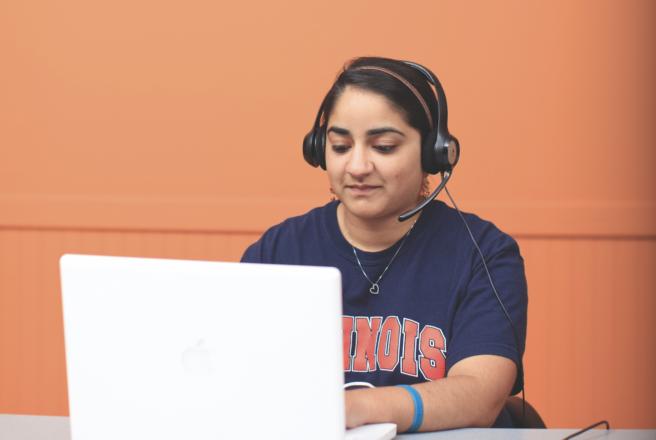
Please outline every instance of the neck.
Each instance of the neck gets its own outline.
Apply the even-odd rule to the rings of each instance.
[[[340,203],[337,208],[337,218],[339,227],[346,240],[353,246],[361,250],[369,252],[374,252],[381,251],[390,247],[405,235],[413,226],[419,217],[421,213],[417,214],[411,218],[403,222],[399,222],[397,214],[389,218],[379,219],[363,219],[350,214],[344,209],[344,205]]]

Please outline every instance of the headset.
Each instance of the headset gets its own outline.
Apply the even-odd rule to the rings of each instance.
[[[351,70],[371,70],[380,71],[394,77],[403,83],[415,95],[426,112],[431,130],[422,143],[421,151],[422,169],[429,174],[433,174],[451,171],[458,161],[460,153],[459,141],[449,133],[447,126],[448,111],[445,93],[438,79],[428,68],[416,63],[404,61],[405,64],[419,71],[434,88],[437,112],[437,117],[433,118],[423,98],[411,83],[397,73],[387,68],[375,66],[359,66]],[[322,121],[326,99],[325,97],[316,116],[313,128],[305,137],[303,141],[303,154],[306,161],[313,167],[319,166],[325,170],[326,121]]]
[[[435,119],[431,114],[428,106],[418,90],[406,79],[396,72],[384,67],[374,66],[359,66],[352,69],[353,71],[364,70],[380,71],[395,78],[401,82],[415,95],[425,112],[429,123],[430,133],[422,140],[421,151],[421,162],[423,171],[430,174],[441,173],[442,181],[433,193],[416,207],[400,216],[398,221],[404,221],[413,216],[431,202],[445,186],[450,178],[453,167],[457,164],[460,156],[460,148],[458,139],[449,133],[447,126],[448,110],[445,92],[437,77],[427,68],[417,63],[403,60],[404,64],[417,70],[427,81],[431,85],[434,92],[437,112]],[[326,169],[325,155],[326,133],[326,122],[324,118],[324,109],[328,95],[323,100],[316,116],[312,130],[303,138],[303,155],[305,159],[311,166]]]
[[[442,180],[436,189],[423,201],[413,209],[399,216],[398,221],[405,221],[413,216],[425,207],[444,189],[465,226],[468,233],[482,261],[489,282],[493,292],[512,330],[519,358],[519,362],[517,374],[521,382],[522,404],[522,418],[525,418],[524,371],[518,334],[515,326],[495,286],[482,252],[467,222],[446,187],[453,169],[458,162],[460,155],[460,149],[459,140],[449,133],[447,126],[448,110],[445,92],[437,77],[426,67],[414,62],[401,61],[405,64],[420,72],[432,87],[436,101],[437,116],[433,117],[424,99],[415,87],[406,79],[398,73],[384,67],[363,65],[350,70],[370,70],[383,72],[399,80],[415,95],[425,112],[429,123],[430,133],[422,140],[421,151],[421,163],[423,171],[430,174],[440,173]],[[323,100],[316,116],[312,130],[303,138],[303,155],[305,159],[311,166],[326,169],[325,154],[326,132],[326,124],[324,110],[328,94]]]

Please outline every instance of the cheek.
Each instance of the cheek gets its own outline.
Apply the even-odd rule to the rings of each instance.
[[[340,171],[341,169],[338,163],[338,161],[330,160],[329,161],[327,157],[326,166],[326,172],[329,182],[333,185],[340,181],[343,173]]]
[[[394,181],[399,185],[403,186],[408,191],[414,191],[415,187],[419,188],[423,180],[424,173],[421,167],[420,151],[419,144],[417,143],[414,145],[408,145],[404,151],[402,156],[397,158],[394,162],[390,163],[389,174]]]
[[[423,179],[423,172],[418,164],[413,163],[401,168],[397,167],[391,170],[389,170],[388,175],[395,182],[401,185],[406,186],[413,186],[417,182],[421,182]]]
[[[343,160],[341,156],[336,154],[329,149],[327,149],[325,155],[326,167],[326,171],[329,173],[334,174],[338,173],[341,168],[343,168],[343,163],[342,165]]]
[[[403,194],[408,197],[415,197],[421,193],[424,178],[423,176],[423,172],[415,167],[394,173],[393,178],[396,187],[400,189]]]
[[[332,173],[328,173],[328,179],[331,185],[332,186],[333,186],[337,185],[340,181],[341,180],[338,175]]]

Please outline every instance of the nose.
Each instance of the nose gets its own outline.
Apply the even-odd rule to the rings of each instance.
[[[366,146],[356,143],[352,148],[346,164],[346,172],[348,173],[357,179],[361,179],[371,173],[373,169],[373,163],[369,155],[369,151],[367,150]]]

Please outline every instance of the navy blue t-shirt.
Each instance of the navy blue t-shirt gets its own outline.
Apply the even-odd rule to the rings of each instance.
[[[515,241],[492,224],[472,214],[464,214],[485,258],[496,288],[516,328],[520,346],[518,353],[512,329],[495,296],[478,253],[456,211],[439,201],[434,201],[425,208],[396,257],[379,283],[380,291],[376,296],[369,292],[371,284],[364,276],[355,258],[352,247],[343,236],[338,226],[336,210],[339,202],[332,202],[300,216],[291,218],[271,228],[243,254],[242,262],[326,266],[337,267],[342,274],[343,295],[344,367],[346,383],[366,382],[375,386],[410,384],[443,378],[458,361],[473,355],[490,354],[506,357],[518,363],[524,351],[527,304],[527,290],[523,261]],[[401,244],[402,239],[388,249],[378,252],[356,251],[368,278],[375,282]],[[513,389],[513,394],[521,388],[519,377]],[[499,419],[495,426],[507,425],[509,421]]]

